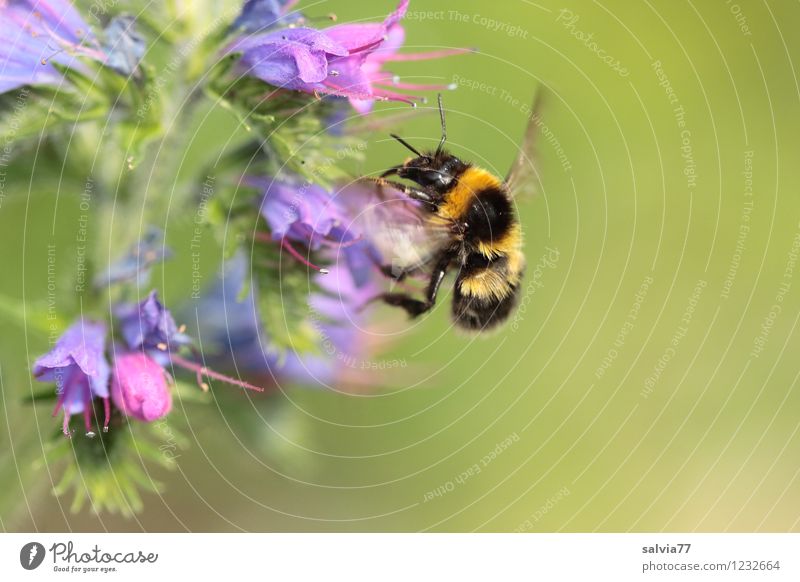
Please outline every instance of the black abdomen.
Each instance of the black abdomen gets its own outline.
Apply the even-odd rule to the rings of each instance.
[[[489,329],[498,325],[505,321],[516,306],[519,293],[519,277],[515,276],[513,283],[509,277],[507,257],[502,257],[492,261],[478,254],[471,254],[463,266],[455,284],[452,306],[454,322],[461,327],[470,331],[479,331]]]
[[[504,322],[516,306],[519,293],[519,286],[515,286],[508,295],[499,299],[493,297],[485,299],[470,295],[463,295],[456,285],[452,304],[454,323],[467,330],[476,332],[490,329]]]

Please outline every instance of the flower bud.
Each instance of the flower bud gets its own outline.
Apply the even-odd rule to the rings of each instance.
[[[146,353],[136,352],[120,354],[115,358],[115,362],[112,381],[112,398],[114,403],[124,414],[146,422],[150,422],[163,417],[171,410],[172,400],[164,369]]]

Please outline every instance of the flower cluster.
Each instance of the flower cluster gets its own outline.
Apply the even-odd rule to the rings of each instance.
[[[74,122],[66,142],[56,131],[46,134],[56,145],[41,155],[70,150],[70,163],[92,184],[92,217],[98,249],[81,257],[92,283],[73,322],[47,353],[33,361],[32,372],[38,381],[55,384],[55,415],[62,413],[61,431],[69,437],[79,425],[91,439],[53,439],[76,451],[68,472],[77,495],[90,488],[96,507],[120,507],[105,477],[109,463],[117,476],[127,475],[126,504],[134,507],[141,476],[120,448],[165,417],[174,418],[173,399],[203,395],[212,379],[249,390],[262,390],[261,385],[341,386],[373,347],[364,308],[381,290],[383,262],[356,217],[371,200],[366,192],[344,202],[338,191],[350,178],[336,162],[345,150],[360,160],[358,129],[343,126],[353,111],[367,115],[377,101],[390,100],[415,104],[423,98],[415,93],[449,86],[406,83],[388,69],[395,62],[437,58],[466,52],[460,49],[401,54],[406,35],[402,23],[410,2],[404,0],[381,22],[311,26],[312,19],[293,9],[295,0],[246,0],[238,17],[209,30],[193,30],[194,16],[160,32],[157,18],[149,18],[144,35],[137,30],[137,17],[116,12],[112,2],[106,27],[92,29],[69,0],[0,0],[0,94],[31,86],[54,117]],[[194,237],[208,230],[223,260],[217,281],[193,294],[198,326],[187,334],[148,284],[153,267],[173,257],[166,243],[171,209],[186,208],[197,201]],[[208,168],[193,167],[188,155],[179,161],[188,146],[182,136],[196,136],[202,122],[190,118],[194,106],[201,102],[233,112],[250,132],[233,150],[210,139],[207,159],[216,159],[214,187],[208,186]],[[157,78],[147,48],[157,37],[169,64]],[[119,228],[116,223],[141,212],[140,228]],[[80,463],[90,463],[95,486],[78,482],[86,472]],[[186,388],[180,375],[192,375],[200,389]],[[110,248],[121,258],[108,262]],[[195,199],[202,181],[202,203]]]
[[[177,354],[179,347],[190,345],[191,341],[176,324],[170,312],[162,305],[154,290],[141,303],[120,305],[116,310],[118,323],[124,342],[113,346],[113,372],[107,360],[107,329],[104,323],[81,318],[65,331],[51,351],[37,359],[33,367],[34,376],[42,382],[55,382],[58,396],[54,415],[63,410],[63,433],[71,436],[70,416],[82,413],[87,436],[95,436],[93,415],[95,399],[102,399],[104,414],[101,425],[104,432],[108,430],[111,413],[111,402],[124,415],[147,423],[161,418],[169,412],[172,404],[167,367],[176,365],[194,372],[202,388],[207,388],[203,375],[243,387],[260,391],[258,387],[217,373]]]

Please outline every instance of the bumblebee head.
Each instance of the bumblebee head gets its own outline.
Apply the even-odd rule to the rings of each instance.
[[[453,182],[466,166],[456,157],[445,152],[440,152],[435,154],[422,154],[405,162],[402,166],[397,169],[397,175],[402,178],[410,180],[425,188],[431,188],[439,192],[444,193],[451,187]]]
[[[468,166],[456,157],[443,150],[446,139],[446,133],[445,118],[441,95],[438,95],[438,103],[441,121],[441,138],[435,152],[422,153],[402,138],[395,134],[390,135],[417,156],[410,159],[400,166],[395,166],[382,175],[396,174],[401,178],[410,180],[425,188],[432,189],[443,194],[451,188],[455,180]]]

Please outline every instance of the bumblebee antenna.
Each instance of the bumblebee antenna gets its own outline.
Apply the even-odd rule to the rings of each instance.
[[[390,136],[399,142],[405,147],[415,154],[419,157],[426,157],[406,141],[402,138],[397,135],[392,133]]]
[[[440,92],[438,95],[438,107],[440,116],[441,124],[441,138],[438,146],[436,152],[436,156],[438,157],[442,150],[447,138],[446,131],[446,126],[445,115],[443,107],[443,100],[442,95]]]

